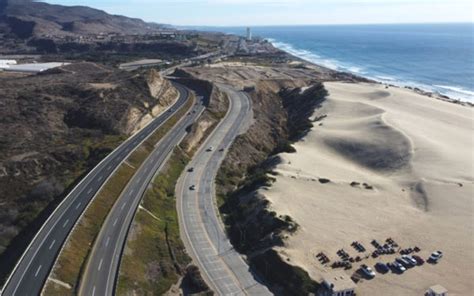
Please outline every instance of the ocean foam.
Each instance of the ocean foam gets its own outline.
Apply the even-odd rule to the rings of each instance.
[[[361,67],[346,64],[336,60],[322,57],[316,53],[303,49],[299,49],[290,44],[286,43],[270,38],[266,39],[275,46],[275,47],[307,61],[334,70],[348,72],[357,75],[363,76],[366,78],[382,83],[391,84],[401,87],[410,87],[417,88],[429,92],[437,93],[441,95],[445,95],[451,98],[474,103],[474,92],[457,86],[437,85],[432,85],[422,84],[417,82],[404,80],[400,78],[386,75],[374,74],[369,73]]]

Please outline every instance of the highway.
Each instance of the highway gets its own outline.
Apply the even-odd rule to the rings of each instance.
[[[201,114],[205,108],[201,101],[193,105],[192,110],[175,125],[162,139],[155,147],[152,152],[135,174],[126,187],[108,215],[95,242],[81,280],[79,295],[93,296],[98,295],[104,296],[115,295],[115,289],[118,278],[120,263],[123,249],[126,243],[128,233],[139,204],[155,174],[159,171],[176,146],[179,144],[186,134],[186,128],[194,122]]]
[[[188,166],[194,168],[194,172],[187,172],[182,175],[176,188],[178,204],[177,205],[181,231],[181,236],[189,253],[199,267],[204,278],[217,295],[271,295],[270,291],[255,279],[248,266],[239,253],[234,250],[227,237],[222,222],[218,216],[215,200],[215,191],[214,187],[215,177],[228,149],[238,134],[242,132],[243,125],[251,121],[251,108],[249,100],[246,94],[234,90],[221,84],[220,88],[228,94],[230,99],[230,105],[228,113],[198,152]],[[190,189],[194,184],[195,190]],[[213,147],[212,151],[208,151],[210,147]]]
[[[39,295],[53,265],[64,243],[74,226],[98,191],[126,158],[163,123],[188,101],[188,91],[182,86],[175,84],[179,92],[179,98],[170,109],[173,112],[165,112],[158,117],[137,133],[124,142],[96,166],[64,199],[50,216],[32,240],[7,280],[0,294],[5,296],[16,295],[22,296],[31,295]]]

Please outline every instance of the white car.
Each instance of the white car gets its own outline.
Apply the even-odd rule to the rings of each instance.
[[[443,257],[443,253],[440,251],[436,251],[432,253],[428,260],[432,262],[437,262]]]
[[[376,273],[371,268],[364,264],[362,266],[361,264],[361,269],[364,274],[368,277],[371,278],[375,277]]]
[[[408,255],[402,255],[402,258],[406,260],[404,261],[407,261],[413,265],[414,266],[418,265],[417,264],[417,261],[412,257]]]
[[[214,147],[212,146],[208,148],[207,151],[210,152],[214,151]]]

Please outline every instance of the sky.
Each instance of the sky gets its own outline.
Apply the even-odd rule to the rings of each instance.
[[[118,14],[141,18],[147,21],[167,24],[189,26],[246,26],[279,25],[339,24],[419,23],[474,22],[474,5],[472,0],[45,0],[45,2],[66,5],[83,5],[101,9],[113,14]]]

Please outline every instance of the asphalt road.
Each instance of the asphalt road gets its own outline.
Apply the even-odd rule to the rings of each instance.
[[[238,134],[242,131],[242,127],[251,120],[250,116],[251,110],[249,99],[244,93],[235,91],[228,87],[220,86],[228,94],[231,102],[228,113],[188,166],[194,168],[194,172],[187,172],[181,177],[176,190],[178,198],[178,212],[180,220],[181,234],[188,251],[198,265],[205,280],[218,295],[271,295],[270,291],[263,285],[259,283],[250,271],[248,266],[239,253],[234,250],[227,237],[217,211],[214,186],[215,177],[228,149]],[[210,147],[214,147],[213,151],[207,151]],[[195,190],[191,190],[191,185],[195,185]],[[223,147],[225,151],[220,151]]]
[[[136,148],[164,122],[176,112],[188,99],[188,92],[184,87],[175,84],[180,94],[175,104],[166,112],[158,117],[140,131],[123,143],[92,170],[68,195],[50,216],[36,235],[22,256],[6,283],[0,295],[17,295],[21,296],[32,295],[39,295],[44,284],[63,244],[76,223],[90,202],[106,181],[129,155]]]
[[[84,272],[79,291],[79,295],[94,296],[98,295],[105,296],[114,295],[119,272],[120,263],[124,246],[125,246],[128,233],[137,209],[148,187],[154,176],[161,168],[174,149],[181,141],[186,134],[186,128],[194,122],[201,114],[205,107],[203,106],[202,101],[194,104],[190,112],[169,131],[155,147],[152,152],[135,174],[117,200],[107,217],[95,242]]]

